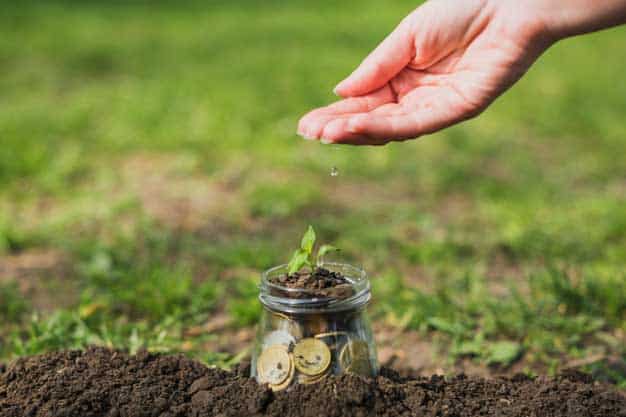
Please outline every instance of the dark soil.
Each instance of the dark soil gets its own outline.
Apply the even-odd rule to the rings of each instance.
[[[392,370],[384,369],[376,380],[347,375],[331,377],[318,384],[295,386],[291,391],[274,393],[247,377],[249,369],[244,365],[234,372],[211,369],[183,356],[161,356],[143,352],[135,356],[102,348],[92,348],[84,352],[70,351],[20,359],[7,367],[0,375],[0,417],[44,416],[67,417],[102,417],[249,416],[425,416],[564,417],[626,417],[626,398],[611,387],[592,382],[590,376],[572,371],[555,378],[530,378],[523,376],[490,380],[461,376],[449,379],[438,377],[402,377]]]
[[[291,289],[300,289],[305,291],[299,293],[285,292],[282,295],[293,298],[300,298],[304,297],[317,298],[326,298],[341,299],[349,297],[353,294],[353,288],[351,283],[341,273],[325,269],[317,266],[312,272],[297,272],[293,274],[284,274],[268,279],[272,284]]]

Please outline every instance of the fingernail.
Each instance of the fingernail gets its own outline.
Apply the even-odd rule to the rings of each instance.
[[[319,141],[323,144],[331,144],[334,142],[328,139],[323,138]]]

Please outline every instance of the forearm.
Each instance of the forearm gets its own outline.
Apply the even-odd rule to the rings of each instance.
[[[530,0],[531,6],[543,16],[546,27],[559,39],[591,32],[619,25],[626,23],[626,0]]]

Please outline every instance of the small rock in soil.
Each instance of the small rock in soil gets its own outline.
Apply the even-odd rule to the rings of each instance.
[[[460,375],[455,378],[403,376],[390,369],[383,368],[378,378],[370,379],[349,375],[330,377],[315,385],[296,385],[291,391],[273,393],[268,387],[248,378],[245,364],[236,373],[213,369],[180,355],[161,356],[144,352],[135,356],[102,348],[91,348],[84,352],[69,351],[19,359],[0,372],[0,417],[75,417],[136,417],[269,416],[273,417],[320,416],[359,416],[363,417],[420,416],[458,417],[491,416],[521,417],[534,416],[566,417],[626,417],[626,398],[613,387],[593,382],[588,375],[569,371],[555,378],[518,376],[488,380]]]

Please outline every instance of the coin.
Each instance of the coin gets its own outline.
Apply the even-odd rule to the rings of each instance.
[[[272,315],[278,318],[286,320],[290,320],[290,318],[286,315],[280,312],[274,311],[272,311]]]
[[[282,313],[272,312],[270,316],[269,317],[270,327],[274,329],[280,328],[280,327],[284,325],[284,322],[289,322],[290,318]]]
[[[345,370],[347,373],[351,373],[360,375],[365,376],[372,376],[373,372],[370,361],[366,359],[362,360],[357,360],[352,362]]]
[[[348,336],[348,333],[344,331],[335,331],[333,332],[320,333],[314,336],[317,339],[321,340],[326,343],[329,348],[334,357],[338,352],[336,353],[339,347],[344,344],[345,340]]]
[[[293,362],[293,358],[292,354],[289,354],[290,358],[290,371],[286,379],[282,383],[275,385],[270,384],[270,388],[275,392],[280,391],[288,387],[291,383],[294,377],[295,373],[295,367]]]
[[[296,321],[289,317],[281,313],[273,312],[270,318],[271,322],[271,327],[272,329],[285,331],[293,336],[293,338],[298,339],[302,338],[302,330],[300,325]]]
[[[265,348],[276,345],[282,345],[288,347],[295,343],[295,338],[291,334],[286,331],[282,330],[277,330],[269,333],[264,337],[263,342],[263,348]]]
[[[329,332],[317,334],[314,336],[316,339],[320,339],[332,337],[343,336],[348,334],[347,332],[343,331],[335,331],[333,332]]]
[[[313,384],[319,382],[327,377],[330,373],[331,372],[327,371],[317,376],[310,376],[303,374],[299,374],[298,377],[298,383],[301,384],[306,385]]]
[[[311,376],[315,376],[320,374],[327,370],[331,361],[331,352],[325,343],[320,340],[312,338],[306,338],[296,344],[293,351],[295,366],[299,372]]]
[[[367,375],[371,374],[371,368],[369,360],[369,348],[366,342],[359,340],[352,340],[345,344],[340,354],[339,361],[342,368],[347,372],[349,372]]]
[[[301,327],[297,322],[290,320],[285,320],[280,323],[276,328],[279,330],[285,331],[292,335],[296,339],[302,339],[303,335]]]
[[[269,347],[263,351],[257,360],[257,370],[259,378],[259,382],[264,383],[268,383],[271,385],[279,385],[285,382],[288,378],[293,366],[292,359],[286,347],[282,345],[275,345]]]

